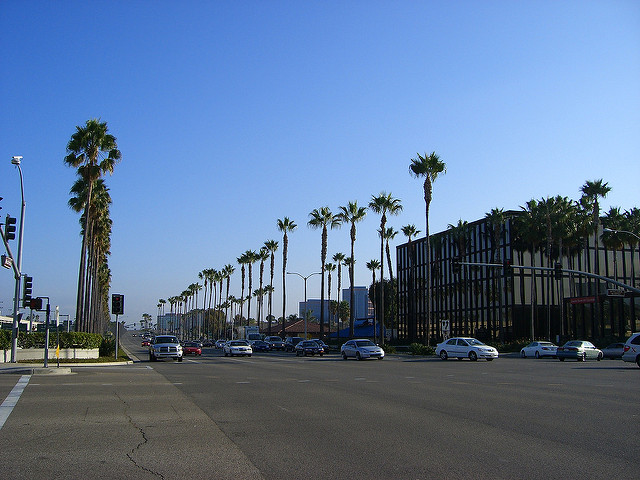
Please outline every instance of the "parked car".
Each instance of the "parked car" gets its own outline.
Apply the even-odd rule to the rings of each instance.
[[[231,340],[226,342],[223,348],[225,356],[235,356],[233,355],[251,356],[253,352],[252,348],[249,343],[245,340]]]
[[[223,348],[226,341],[225,339],[219,339],[215,341],[215,348],[221,349]]]
[[[319,339],[312,339],[312,341],[314,341],[323,348],[324,352],[326,353],[328,352],[330,348],[323,340]]]
[[[305,341],[298,342],[295,347],[296,356],[302,356],[313,355],[317,354],[323,357],[324,350],[316,341],[312,340],[303,340]]]
[[[520,353],[522,358],[531,357],[535,357],[536,359],[547,356],[548,357],[556,357],[556,351],[558,347],[554,344],[550,342],[544,341],[534,341],[525,347],[521,349]]]
[[[601,349],[603,354],[603,358],[608,359],[621,359],[623,355],[625,343],[617,342],[619,343],[614,343],[607,346]]]
[[[640,333],[634,333],[625,343],[624,348],[624,352],[622,358],[623,361],[628,362],[635,362],[640,368]]]
[[[600,361],[603,357],[602,351],[596,348],[591,342],[578,340],[567,341],[563,346],[557,348],[556,355],[559,360],[563,361],[568,358],[571,359],[575,359],[578,361],[584,361],[588,359],[594,359]]]
[[[344,343],[341,348],[341,354],[343,359],[345,360],[349,357],[355,357],[358,361],[367,358],[372,358],[383,359],[385,354],[383,349],[368,339],[353,339]]]
[[[303,341],[303,337],[286,337],[284,343],[284,348],[286,352],[292,352],[295,350],[295,346],[301,341]]]
[[[184,355],[188,354],[201,355],[202,351],[201,346],[199,342],[186,342],[183,347],[183,353]]]
[[[264,338],[265,342],[269,343],[271,349],[274,350],[284,350],[285,346],[283,341],[281,337],[277,336],[268,336]]]
[[[210,339],[205,339],[202,343],[202,347],[210,347],[214,346],[214,341]]]
[[[253,340],[255,341],[251,342],[251,347],[254,352],[267,352],[271,350],[270,344],[262,340]]]
[[[145,339],[141,342],[141,346],[148,346],[146,347],[150,346],[150,340]]]
[[[161,336],[156,336],[149,347],[149,353],[150,361],[154,361],[165,358],[170,358],[182,362],[183,358],[183,349],[178,340],[177,337],[169,335],[159,335]]]
[[[454,337],[443,342],[437,345],[436,349],[436,353],[442,360],[446,360],[450,357],[461,359],[468,358],[473,362],[481,358],[491,361],[499,356],[497,349],[487,345],[477,339],[468,337]]]

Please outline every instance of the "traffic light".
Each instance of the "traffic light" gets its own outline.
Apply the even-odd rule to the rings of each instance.
[[[554,264],[554,276],[556,280],[562,280],[563,277],[562,264],[558,262]]]
[[[124,314],[124,295],[120,294],[112,294],[112,304],[111,313],[115,315],[119,315]]]
[[[29,305],[31,300],[32,290],[32,283],[33,279],[29,276],[25,276],[23,280],[23,305],[26,309]]]
[[[503,272],[504,276],[508,276],[512,274],[512,265],[511,260],[504,260],[503,263]]]
[[[15,227],[16,222],[16,218],[11,217],[8,215],[6,216],[5,225],[5,237],[7,241],[15,239],[16,225]]]
[[[39,298],[31,298],[28,305],[30,309],[39,311],[42,310],[42,298],[37,297]]]

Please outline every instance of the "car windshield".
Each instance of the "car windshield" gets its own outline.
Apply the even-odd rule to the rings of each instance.
[[[190,347],[199,347],[199,345],[195,342],[189,342],[185,344],[185,346]]]
[[[176,337],[167,336],[165,337],[156,337],[155,342],[153,342],[157,344],[162,343],[179,343]]]
[[[231,344],[229,345],[234,346],[247,346],[247,342],[243,341],[233,341],[229,343]]]
[[[481,345],[485,345],[484,343],[474,338],[473,338],[466,339],[469,345],[474,346]]]
[[[374,347],[376,346],[372,341],[368,340],[363,340],[355,342],[358,347],[374,346]]]

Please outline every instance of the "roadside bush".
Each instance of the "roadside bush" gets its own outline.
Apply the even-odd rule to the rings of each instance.
[[[115,347],[116,343],[114,338],[103,338],[99,348],[99,357],[108,357],[115,356]]]
[[[60,332],[59,336],[60,344],[60,348],[80,348],[87,349],[100,348],[103,340],[102,335],[82,332]],[[44,348],[46,335],[45,332],[35,332],[29,333],[23,332],[19,332],[18,339],[18,346],[25,349],[30,348]],[[57,334],[55,330],[51,330],[49,336],[49,348],[55,348],[57,344]],[[10,347],[10,331],[9,333],[9,349]]]
[[[413,355],[421,355],[426,356],[435,354],[434,348],[430,346],[417,343],[413,343],[409,345],[409,352]]]
[[[502,343],[498,342],[487,342],[487,344],[497,349],[501,353],[507,353],[520,352],[521,349],[526,346],[530,343],[530,339],[519,339],[509,342]]]
[[[395,354],[396,352],[396,350],[395,346],[388,344],[381,344],[380,346],[384,351],[387,354]]]
[[[0,349],[2,350],[6,350],[11,348],[11,331],[9,330],[0,330]]]

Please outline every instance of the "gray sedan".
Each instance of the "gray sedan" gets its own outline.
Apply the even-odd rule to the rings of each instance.
[[[603,357],[602,351],[596,348],[591,342],[578,340],[574,340],[566,343],[562,346],[557,348],[556,355],[560,361],[564,361],[565,358],[574,359],[578,361],[584,361],[588,359],[594,359],[600,361]]]

